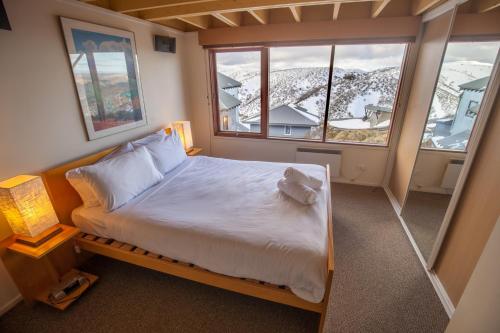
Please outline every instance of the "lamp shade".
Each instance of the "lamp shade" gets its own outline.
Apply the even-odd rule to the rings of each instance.
[[[38,176],[21,175],[9,179],[0,183],[0,209],[6,218],[14,233],[20,235],[33,238],[59,222],[43,183],[42,179]]]
[[[173,127],[178,133],[184,146],[184,148],[187,152],[193,148],[193,143],[191,129],[190,121],[177,121],[173,123]]]

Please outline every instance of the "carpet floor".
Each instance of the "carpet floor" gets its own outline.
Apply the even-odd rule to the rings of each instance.
[[[85,295],[63,313],[42,304],[29,307],[21,303],[0,318],[0,332],[248,332],[316,332],[319,316],[313,313],[245,296],[159,273],[99,256],[95,256],[84,265],[83,270],[96,274],[101,278]],[[443,332],[448,322],[448,318],[384,193],[380,188],[333,184],[333,195],[335,258],[335,269],[325,332]]]
[[[422,254],[426,259],[429,257],[433,247],[442,222],[451,199],[451,195],[413,191],[410,191],[405,205],[403,210],[402,215],[410,231]]]

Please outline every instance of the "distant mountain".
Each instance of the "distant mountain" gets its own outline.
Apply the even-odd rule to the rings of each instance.
[[[359,118],[364,116],[364,106],[368,104],[383,106],[389,106],[393,104],[397,89],[400,73],[399,67],[390,67],[371,71],[335,69],[332,85],[333,87],[329,112],[330,120],[348,118]],[[328,68],[324,67],[314,68],[296,68],[271,72],[269,87],[271,108],[284,104],[295,104],[305,108],[311,113],[321,116],[324,112],[326,100],[328,76]],[[435,102],[431,111],[431,117],[441,118],[454,113],[458,102],[460,84],[489,75],[493,65],[484,63],[463,61],[443,63],[442,74],[437,86]],[[256,73],[240,73],[234,78],[243,83],[239,98],[242,102],[240,109],[240,115],[243,120],[259,113],[260,103],[260,76]]]

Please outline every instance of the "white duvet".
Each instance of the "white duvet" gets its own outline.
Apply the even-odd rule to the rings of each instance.
[[[304,206],[288,198],[279,192],[276,185],[286,168],[292,164],[231,160],[201,156],[189,159],[173,171],[167,174],[164,180],[117,210],[107,214],[101,207],[86,208],[80,207],[73,212],[73,220],[83,231],[135,245],[149,251],[182,261],[194,264],[214,272],[236,277],[250,278],[288,287],[299,297],[312,302],[321,302],[325,289],[327,253],[327,190],[325,168],[317,165],[294,164],[296,168],[324,181],[317,202],[310,206]]]

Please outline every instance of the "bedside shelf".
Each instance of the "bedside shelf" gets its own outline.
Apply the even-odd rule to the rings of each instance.
[[[77,228],[66,225],[60,224],[59,226],[64,230],[43,244],[38,247],[33,247],[19,243],[15,242],[15,236],[12,236],[12,243],[8,247],[9,250],[28,256],[35,259],[39,259],[52,251],[70,239],[77,235],[81,231]]]
[[[88,280],[87,284],[80,286],[69,294],[67,295],[66,300],[59,303],[50,303],[49,296],[53,286],[47,288],[36,297],[36,301],[37,300],[60,310],[63,311],[79,298],[85,291],[97,281],[98,277],[92,274],[84,272],[74,269],[70,271],[63,276],[62,275],[61,281],[65,281],[69,280],[75,276],[79,274],[83,276]]]

